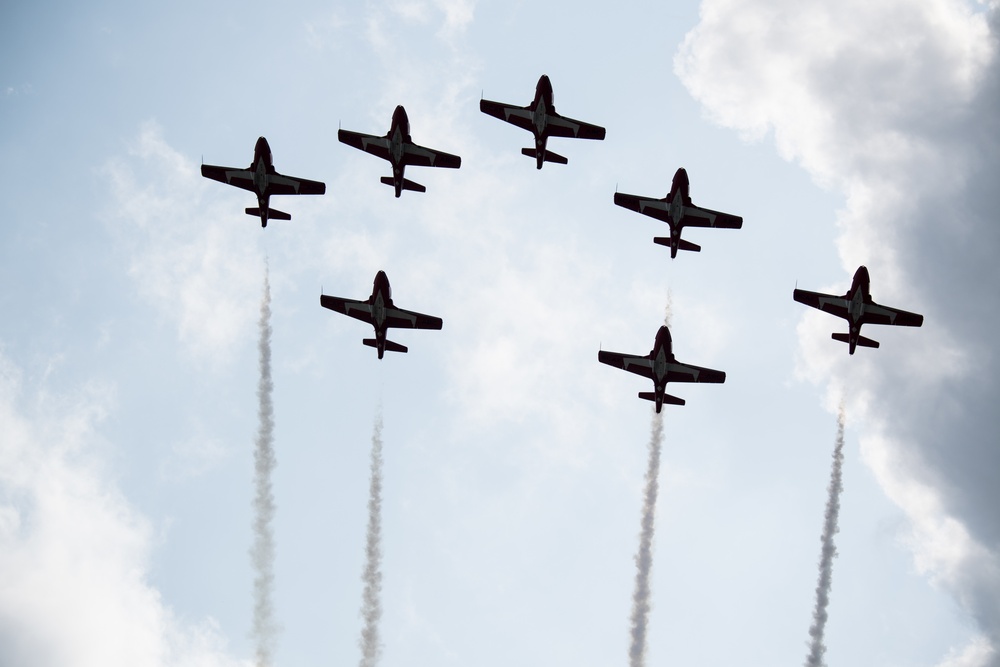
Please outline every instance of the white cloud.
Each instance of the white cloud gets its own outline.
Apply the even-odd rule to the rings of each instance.
[[[254,323],[263,271],[263,258],[250,231],[257,226],[252,218],[241,213],[249,195],[206,180],[200,175],[197,163],[170,147],[162,137],[162,130],[155,122],[144,123],[136,140],[130,145],[127,157],[112,159],[105,168],[112,182],[112,204],[108,219],[112,234],[127,257],[130,273],[139,295],[176,326],[179,339],[192,355],[201,361],[224,362],[231,358],[233,346]],[[247,155],[228,158],[226,164],[239,167],[250,156],[249,145]]]
[[[980,471],[997,469],[996,356],[993,352],[998,308],[995,261],[979,247],[995,247],[996,186],[987,185],[1000,164],[996,117],[997,42],[990,24],[996,17],[957,0],[894,0],[887,2],[746,2],[705,0],[699,25],[688,34],[675,62],[676,72],[712,118],[756,141],[772,133],[780,154],[804,167],[818,183],[842,191],[847,205],[838,215],[840,255],[847,277],[862,263],[870,268],[875,300],[926,314],[921,330],[865,331],[883,343],[880,351],[860,350],[853,358],[828,336],[844,323],[818,312],[804,312],[799,327],[799,375],[828,385],[827,408],[834,409],[841,395],[848,400],[848,416],[862,425],[864,458],[888,496],[910,517],[909,543],[917,569],[951,592],[978,621],[985,637],[949,659],[948,664],[996,664],[995,646],[1000,639],[1000,522],[993,508],[1000,502],[993,477]]]
[[[28,401],[17,368],[0,356],[0,420],[4,425],[0,455],[0,663],[39,667],[104,667],[144,665],[245,665],[227,655],[224,642],[211,618],[194,625],[181,622],[146,581],[152,536],[149,523],[129,505],[112,482],[102,460],[103,446],[98,428],[111,406],[108,390],[92,386],[70,395],[51,395],[43,391]]]
[[[165,479],[175,481],[200,476],[216,468],[230,457],[232,453],[222,442],[215,438],[200,433],[183,441],[177,442],[171,447],[171,456],[160,463],[160,475]]]

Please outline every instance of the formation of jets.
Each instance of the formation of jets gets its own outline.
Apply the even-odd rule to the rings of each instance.
[[[605,140],[606,128],[557,114],[550,77],[542,75],[537,83],[533,101],[527,107],[480,99],[480,111],[533,133],[534,146],[522,149],[522,154],[534,158],[539,171],[546,162],[568,164],[567,158],[546,149],[549,137]],[[670,236],[654,237],[654,243],[669,247],[672,260],[680,250],[700,252],[702,247],[680,237],[685,227],[740,229],[744,220],[739,216],[696,206],[691,201],[689,176],[683,167],[675,172],[669,193],[663,199],[615,192],[614,204],[667,223]],[[396,106],[387,135],[379,136],[339,129],[338,141],[389,161],[393,175],[379,180],[393,187],[396,199],[406,190],[425,193],[426,187],[405,178],[405,167],[414,166],[459,169],[461,157],[412,143],[410,123],[403,105]],[[857,346],[877,348],[880,343],[860,335],[862,324],[879,324],[920,327],[923,315],[879,305],[871,299],[869,270],[863,265],[856,271],[850,290],[841,296],[794,289],[793,300],[846,319],[849,333],[832,333],[832,339],[847,343],[852,356]],[[325,194],[325,183],[281,174],[275,170],[269,145],[264,137],[259,137],[249,169],[202,165],[202,176],[256,193],[259,206],[245,209],[247,214],[259,217],[263,228],[271,220],[290,220],[290,214],[269,207],[271,195]],[[638,393],[640,398],[654,402],[657,414],[665,403],[684,406],[685,400],[665,393],[667,382],[725,383],[725,372],[678,362],[673,354],[671,333],[666,325],[658,329],[651,352],[643,356],[599,350],[598,361],[652,379],[655,391]],[[441,318],[397,308],[392,301],[388,277],[384,271],[376,273],[371,296],[364,301],[320,294],[321,306],[373,325],[375,337],[363,339],[363,345],[374,347],[380,360],[386,351],[407,352],[407,347],[387,339],[388,328],[443,329]]]

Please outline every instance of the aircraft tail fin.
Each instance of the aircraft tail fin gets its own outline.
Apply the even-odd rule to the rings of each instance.
[[[401,190],[408,190],[418,192],[426,192],[426,187],[418,183],[411,181],[407,178],[402,180]],[[394,181],[392,177],[381,177],[379,182],[391,186],[395,185]]]
[[[545,149],[542,160],[544,162],[551,162],[561,164],[567,164],[569,160],[565,157]],[[537,152],[535,148],[524,148],[520,151],[523,155],[534,158],[537,158]]]
[[[290,220],[291,218],[290,214],[272,208],[268,208],[267,220]],[[245,209],[246,214],[261,218],[261,209],[256,207]]]
[[[663,394],[663,403],[682,406],[687,403],[684,399],[667,394]],[[656,398],[655,392],[640,392],[637,396],[641,399],[647,400],[655,402]]]
[[[404,353],[408,351],[407,347],[389,340],[385,340],[385,350],[390,351]],[[371,347],[377,348],[377,343],[376,339],[369,339],[367,338],[362,341],[364,345]]]

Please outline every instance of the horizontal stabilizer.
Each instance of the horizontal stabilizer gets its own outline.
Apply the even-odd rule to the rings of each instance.
[[[290,214],[277,210],[273,208],[269,208],[267,214],[268,220],[291,220]],[[245,209],[246,214],[257,217],[261,217],[261,210],[255,207]]]
[[[686,404],[686,400],[667,394],[663,394],[663,403],[682,406]],[[639,398],[655,402],[656,398],[656,394],[653,392],[640,392],[638,395]]]
[[[565,157],[545,149],[543,156],[543,161],[561,164],[567,164],[569,160]],[[537,158],[537,153],[535,148],[523,148],[521,151],[523,155],[534,158]]]
[[[872,348],[879,348],[880,344],[876,341],[860,335],[857,339],[857,345],[860,346]],[[850,339],[849,334],[841,333],[834,333],[830,336],[835,340],[850,344]]]
[[[418,192],[426,192],[426,187],[418,183],[411,181],[408,179],[403,179],[402,182],[401,190],[408,190]],[[392,177],[381,177],[380,182],[387,185],[394,186],[395,184]]]
[[[678,244],[678,249],[695,252],[700,252],[702,248],[698,245],[690,242],[683,239],[679,239]],[[669,247],[671,245],[669,237],[654,237],[653,241],[657,244]]]
[[[407,347],[392,341],[386,340],[385,343],[385,350],[389,351],[405,353],[409,350]],[[376,339],[363,339],[363,343],[364,345],[377,348],[377,343]]]

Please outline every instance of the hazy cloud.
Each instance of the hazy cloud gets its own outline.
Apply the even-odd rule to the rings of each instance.
[[[160,476],[166,480],[177,481],[200,476],[216,468],[231,456],[231,451],[218,439],[199,433],[185,440],[177,442],[172,446],[170,456],[160,463]]]
[[[112,405],[108,389],[92,385],[74,393],[54,395],[42,390],[29,396],[22,385],[18,369],[0,356],[0,520],[0,664],[36,667],[166,665],[215,666],[245,664],[227,655],[225,642],[212,618],[193,625],[181,622],[161,600],[159,592],[147,583],[152,534],[148,521],[127,503],[105,469],[99,426]]]

